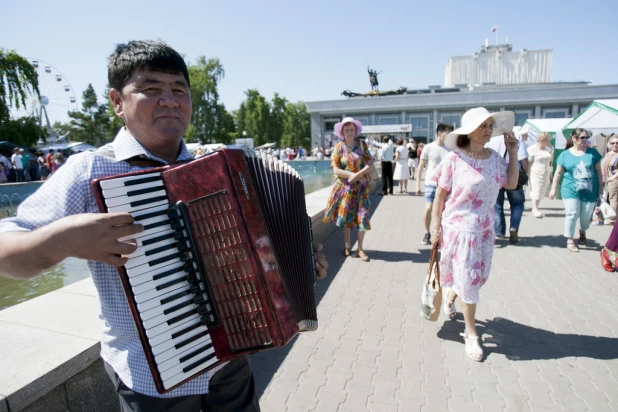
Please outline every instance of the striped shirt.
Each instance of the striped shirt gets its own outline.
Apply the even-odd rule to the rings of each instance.
[[[70,156],[66,164],[55,173],[33,194],[26,199],[18,208],[16,217],[0,220],[0,233],[12,231],[30,231],[49,224],[66,216],[84,213],[99,213],[90,181],[95,179],[148,169],[144,167],[131,166],[126,160],[135,156],[167,162],[153,155],[124,129],[121,129],[113,142],[97,150],[115,153],[115,159],[91,152],[86,152]],[[222,365],[207,372],[166,394],[159,394],[156,389],[116,268],[98,261],[88,261],[90,272],[98,292],[100,303],[100,318],[105,322],[101,342],[101,357],[112,366],[125,385],[136,392],[155,397],[167,398],[208,393],[208,384],[211,377]],[[192,159],[183,140],[177,162]]]

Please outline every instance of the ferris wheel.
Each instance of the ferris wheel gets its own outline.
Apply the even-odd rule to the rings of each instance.
[[[40,125],[48,130],[49,135],[48,142],[55,142],[59,139],[57,133],[53,130],[52,126],[56,121],[65,122],[68,120],[67,112],[78,110],[77,103],[77,99],[72,86],[66,77],[55,67],[49,63],[37,58],[28,58],[37,73],[40,96],[32,96],[27,107],[29,114],[39,119]]]

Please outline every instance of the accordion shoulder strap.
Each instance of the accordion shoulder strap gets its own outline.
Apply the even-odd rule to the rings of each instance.
[[[152,159],[150,159],[138,156],[135,156],[124,160],[132,166],[143,167],[154,167],[165,166],[166,164],[162,162]],[[109,158],[116,159],[114,151],[111,147],[106,147],[105,150],[97,150],[95,153]]]

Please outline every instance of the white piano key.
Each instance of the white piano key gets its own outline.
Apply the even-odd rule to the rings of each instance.
[[[105,190],[106,189],[113,189],[113,188],[125,186],[125,182],[130,182],[130,181],[161,176],[161,172],[157,172],[153,173],[148,173],[127,177],[114,179],[110,179],[103,181],[99,182],[101,188]]]
[[[142,305],[150,300],[154,300],[159,301],[161,296],[170,292],[174,291],[178,291],[177,293],[181,292],[177,289],[186,288],[190,284],[185,280],[162,290],[151,289],[139,294],[140,295],[135,295],[135,300],[138,305]]]
[[[187,280],[179,281],[173,285],[160,290],[155,289],[159,286],[166,284],[170,282],[179,280],[188,275],[181,267],[177,272],[159,279],[143,283],[133,287],[132,288],[135,298],[136,303],[141,303],[147,300],[157,297],[157,295],[152,295],[166,292],[172,290],[177,287],[187,285]]]
[[[123,196],[111,198],[106,198],[105,203],[108,208],[132,203],[140,201],[154,198],[167,195],[165,190],[159,190],[159,191],[147,193],[139,195],[131,196]]]
[[[149,244],[145,246],[143,244],[144,241],[156,238],[174,233],[174,230],[170,229],[159,232],[154,233],[140,238],[136,240],[138,247],[134,253],[127,255],[130,260],[138,256],[144,255],[147,251],[156,248],[177,243],[178,241],[171,237],[158,241],[159,242]]]
[[[173,324],[174,325],[169,325],[166,323],[161,324],[149,329],[145,329],[147,335],[149,339],[153,339],[158,337],[166,333],[174,327],[178,325],[185,324],[189,321],[201,318],[200,317],[199,313],[195,313]]]
[[[187,281],[187,284],[182,286],[181,288],[169,291],[166,291],[159,295],[156,300],[149,300],[137,305],[138,311],[142,314],[162,304],[160,301],[182,292],[186,292],[190,290],[190,286]],[[191,294],[186,296],[193,296]]]
[[[151,271],[155,269],[169,265],[177,262],[181,262],[180,258],[176,257],[176,258],[157,264],[152,266],[148,264],[146,264],[129,269],[126,269],[127,275],[130,277],[137,276]]]
[[[194,303],[186,306],[181,309],[168,314],[163,314],[142,322],[145,329],[149,329],[155,326],[159,325],[172,319],[178,316],[191,311],[199,307]]]
[[[142,284],[148,282],[153,281],[154,276],[158,275],[164,272],[175,269],[182,270],[183,264],[182,262],[178,262],[171,265],[161,267],[151,272],[147,272],[141,275],[137,276],[130,277],[129,281],[133,288],[134,287]],[[168,277],[159,279],[162,280]]]
[[[194,298],[193,294],[189,293],[173,300],[165,304],[161,304],[154,307],[149,310],[145,311],[140,311],[140,316],[144,322],[159,316],[163,315],[166,310],[182,304],[186,302],[192,302]],[[191,306],[187,304],[187,305],[175,311],[168,314],[168,315],[172,315],[177,312],[180,313],[184,312],[184,308]],[[180,293],[184,293],[182,287],[170,292]],[[157,297],[154,301],[161,301]]]
[[[219,360],[216,356],[206,362],[201,364],[195,368],[187,372],[182,372],[182,367],[177,368],[180,372],[172,377],[168,379],[162,379],[164,388],[168,389],[178,384],[188,378],[205,369],[219,361]]]
[[[155,206],[157,207],[152,207],[146,210],[142,210],[136,211],[131,213],[134,219],[151,213],[162,211],[168,211],[166,210],[170,208],[166,206]]]
[[[162,232],[168,230],[173,230],[169,224],[166,225],[158,226],[154,228],[147,229],[140,233],[123,237],[117,240],[121,242],[125,242],[129,240],[136,239],[138,246],[141,246],[141,242],[139,241],[143,236],[147,236]],[[165,218],[160,220],[167,220],[167,216]]]
[[[158,365],[183,352],[192,347],[197,346],[200,342],[211,343],[211,338],[207,328],[203,326],[200,326],[195,329],[179,337],[164,342],[156,347],[152,348],[152,352],[155,357],[155,361]],[[192,342],[187,343],[183,346],[177,349],[176,350],[175,345],[180,344],[194,337],[203,333],[207,333],[205,335],[196,339]]]
[[[148,339],[149,344],[153,349],[161,345],[167,341],[173,341],[172,335],[185,329],[193,326],[201,324],[201,320],[198,316],[197,318],[193,318],[186,322],[180,322],[171,326],[164,332],[158,335]],[[162,351],[157,351],[158,353]],[[181,337],[176,338],[180,339]]]
[[[104,189],[102,192],[104,198],[107,199],[120,196],[126,196],[128,192],[146,189],[163,186],[163,181],[161,180],[139,184],[127,186],[124,186],[112,189]]]
[[[158,360],[155,356],[155,361],[157,364],[157,368],[160,373],[162,373],[181,363],[178,359],[200,348],[208,345],[212,343],[210,335],[206,335],[178,349],[173,347],[160,355]],[[214,348],[211,347],[204,352],[182,362],[186,365],[191,364],[191,359],[194,362],[200,358],[200,356],[206,356],[209,354],[214,352]]]
[[[125,265],[125,268],[128,269],[148,263],[160,258],[170,255],[179,253],[177,246],[170,246],[168,243],[169,249],[154,254],[148,255],[143,254],[129,259]],[[173,238],[174,242],[171,242],[172,245],[178,243]],[[147,250],[153,248],[146,247]]]
[[[159,201],[138,206],[132,206],[128,204],[112,207],[108,207],[107,212],[110,213],[121,213],[125,212],[130,213],[132,212],[150,208],[161,205],[167,205],[169,208],[169,204],[168,200],[161,200]]]

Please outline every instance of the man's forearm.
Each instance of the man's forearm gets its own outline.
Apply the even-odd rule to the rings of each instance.
[[[57,264],[63,260],[66,256],[61,255],[57,249],[53,247],[51,240],[54,229],[50,224],[35,231],[29,232],[5,232],[2,234],[3,240],[3,245],[0,249],[0,276],[18,279],[27,279],[37,275],[46,269]]]

